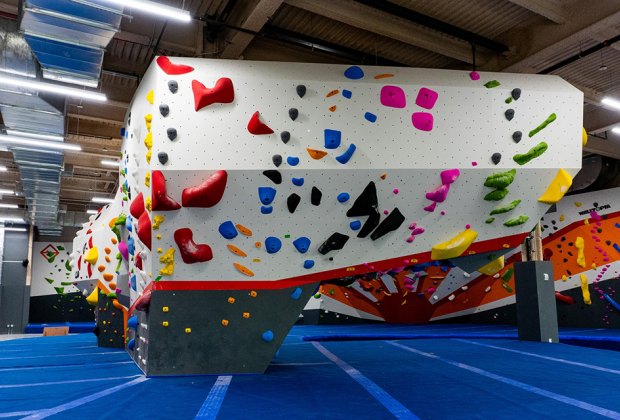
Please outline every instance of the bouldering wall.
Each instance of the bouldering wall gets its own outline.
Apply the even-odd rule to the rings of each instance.
[[[150,66],[128,110],[123,135],[120,200],[130,207],[121,237],[134,245],[128,259],[132,315],[141,321],[129,333],[130,352],[144,371],[155,374],[161,354],[152,331],[159,318],[154,315],[153,301],[166,307],[165,292],[194,291],[185,305],[204,307],[203,315],[220,319],[208,332],[218,337],[225,330],[253,337],[255,347],[264,345],[263,332],[271,330],[277,344],[283,337],[320,281],[439,261],[477,268],[491,263],[517,245],[549,207],[563,196],[581,165],[581,93],[558,77],[397,68],[275,63],[158,57]],[[262,304],[253,311],[278,312],[279,325],[238,323],[205,308],[220,308],[221,290],[279,296],[282,290],[299,287],[303,292],[296,304]],[[177,312],[193,318],[171,323],[164,334],[189,342],[188,332],[173,329],[198,322],[196,313],[185,307]],[[236,343],[214,340],[209,345],[222,347],[186,351],[224,352]],[[192,373],[218,373],[217,366],[196,364]],[[149,331],[147,338],[138,326],[144,324]],[[268,359],[275,348],[261,354]],[[241,358],[238,366],[251,363]],[[251,366],[267,366],[264,361]]]

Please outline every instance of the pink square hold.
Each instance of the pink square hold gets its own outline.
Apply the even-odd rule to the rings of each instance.
[[[424,112],[415,112],[412,116],[412,122],[414,127],[422,131],[430,131],[433,129],[433,125],[434,119],[432,114]]]
[[[416,104],[421,107],[427,109],[432,109],[434,106],[438,98],[438,93],[430,89],[426,88],[421,88],[417,96],[416,100]]]
[[[406,105],[406,96],[402,88],[396,86],[386,85],[381,88],[380,97],[381,104],[388,107],[400,108],[404,108]]]

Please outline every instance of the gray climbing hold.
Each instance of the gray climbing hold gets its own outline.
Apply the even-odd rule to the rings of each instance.
[[[521,90],[522,89],[516,88],[511,91],[511,95],[514,100],[518,100],[520,98],[521,94]]]
[[[297,109],[295,108],[290,108],[289,111],[289,117],[294,121],[296,120],[299,115],[299,113]]]
[[[178,91],[178,84],[176,81],[172,80],[168,82],[168,86],[170,91],[174,94]]]
[[[306,86],[304,85],[299,85],[296,87],[296,91],[300,98],[302,98],[305,96],[306,92]]]
[[[512,136],[514,142],[519,143],[521,141],[522,137],[522,132],[520,131],[515,131]]]
[[[163,165],[167,163],[168,161],[168,156],[166,152],[159,152],[158,154],[158,158],[159,162]]]
[[[492,162],[497,165],[501,160],[501,153],[497,153],[497,152],[493,154],[491,158]]]
[[[177,137],[177,130],[174,128],[168,128],[167,131],[167,137],[172,141],[174,141]]]
[[[166,117],[169,113],[169,109],[168,105],[164,104],[162,104],[159,106],[159,110],[162,116]]]
[[[273,154],[272,160],[275,166],[278,167],[282,164],[282,156],[278,154],[274,155]]]
[[[286,144],[289,142],[290,138],[290,134],[288,131],[284,131],[282,132],[281,132],[280,136],[283,143]]]
[[[509,109],[505,111],[505,116],[508,121],[511,121],[514,117],[515,112],[514,109]]]

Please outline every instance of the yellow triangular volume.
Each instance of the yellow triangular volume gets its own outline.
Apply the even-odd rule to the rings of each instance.
[[[553,180],[548,187],[544,194],[538,198],[538,201],[549,204],[554,204],[560,201],[561,199],[568,190],[572,184],[572,176],[567,172],[563,169],[560,169]]]
[[[431,258],[434,260],[440,260],[458,257],[474,242],[478,235],[478,233],[472,229],[467,229],[447,241],[436,245],[432,247],[432,251]]]
[[[87,303],[92,306],[97,306],[98,302],[98,287],[95,287],[94,289],[86,299]]]
[[[504,256],[502,256],[477,270],[481,273],[491,276],[495,274],[501,270],[504,266]]]

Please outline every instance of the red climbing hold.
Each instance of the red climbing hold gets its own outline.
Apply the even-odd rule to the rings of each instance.
[[[148,212],[144,212],[140,217],[138,221],[138,228],[137,233],[138,237],[143,244],[150,250],[151,248],[151,221],[149,217]]]
[[[87,264],[87,270],[88,278],[91,279],[92,277],[92,266],[91,264]]]
[[[142,257],[140,252],[139,251],[136,255],[135,260],[135,265],[139,270],[143,270],[143,264]]]
[[[152,298],[151,291],[147,290],[144,294],[137,299],[134,305],[134,308],[139,311],[145,311],[149,308],[151,301],[151,296]]]
[[[214,103],[231,103],[234,99],[234,92],[232,80],[228,78],[220,78],[215,84],[214,88],[207,88],[200,82],[196,80],[192,80],[192,88],[194,96],[195,106],[195,110],[197,111],[205,107]]]
[[[248,131],[252,134],[257,135],[270,134],[274,132],[274,131],[260,120],[258,110],[252,116],[247,126]]]
[[[166,74],[171,75],[180,75],[192,72],[194,68],[190,66],[181,64],[173,64],[168,57],[164,56],[159,56],[156,61],[158,65]]]
[[[169,211],[178,209],[182,206],[167,195],[166,188],[166,181],[162,172],[155,169],[152,173],[152,211]]]
[[[226,187],[227,179],[227,172],[223,170],[219,170],[213,174],[199,186],[187,188],[182,191],[182,205],[185,207],[190,207],[209,208],[215,206],[222,198]]]
[[[193,240],[193,232],[188,228],[183,228],[175,231],[174,234],[174,239],[179,249],[183,261],[187,264],[191,264],[199,262],[205,262],[210,260],[214,257],[210,246],[206,244],[196,244]]]
[[[130,213],[135,219],[139,219],[142,214],[145,210],[145,208],[143,194],[140,192],[134,199],[131,203],[130,206]]]

